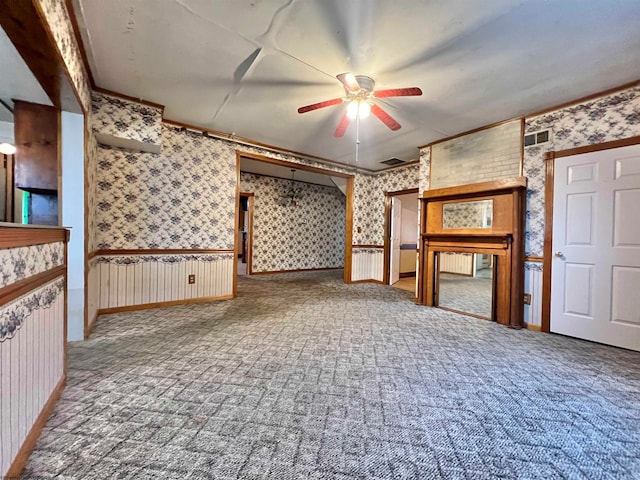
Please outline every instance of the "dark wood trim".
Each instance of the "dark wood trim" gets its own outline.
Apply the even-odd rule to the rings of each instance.
[[[385,284],[382,281],[373,279],[365,279],[361,280],[351,281],[350,283],[354,284],[365,283],[371,283],[383,285]]]
[[[400,278],[406,278],[415,277],[416,275],[416,271],[412,271],[414,272],[401,272],[399,275]]]
[[[526,126],[526,122],[525,117],[521,117],[520,124],[520,151],[519,174],[520,177],[524,177],[524,138]]]
[[[102,87],[94,86],[93,89],[95,92],[133,102],[138,103],[154,108],[161,110],[162,114],[164,113],[165,107],[164,105],[145,100],[142,98],[138,98],[103,88]]]
[[[357,249],[383,249],[384,247],[384,245],[374,245],[356,244],[352,244],[352,248]]]
[[[618,148],[640,144],[640,136],[634,136],[628,138],[579,147],[554,152],[554,158],[558,158],[588,153],[593,153],[593,152]]]
[[[19,478],[39,438],[41,433],[54,409],[55,406],[65,386],[66,380],[64,373],[62,377],[58,382],[39,414],[9,468],[4,478],[8,479]]]
[[[484,193],[494,195],[503,191],[511,190],[527,186],[527,181],[526,177],[515,177],[517,178],[504,179],[478,183],[458,186],[435,189],[423,192],[422,198],[436,198],[443,200],[451,197],[464,198],[467,196],[477,196]]]
[[[87,164],[87,160],[89,157],[89,128],[88,115],[83,116],[84,140],[83,149],[84,153],[83,172],[84,179],[83,180],[84,189],[83,198],[83,231],[84,237],[83,241],[84,257],[84,262],[83,266],[84,272],[83,276],[84,280],[84,288],[83,297],[84,301],[83,316],[83,335],[86,340],[90,334],[89,319],[89,258],[89,224],[88,197],[90,188]]]
[[[241,190],[240,195],[241,196],[250,197],[255,196],[255,193],[253,192],[242,192]]]
[[[418,188],[409,188],[411,189],[407,189],[396,191],[384,192],[385,197],[386,196],[397,196],[411,194],[418,194],[419,190]],[[417,201],[417,196],[416,199]]]
[[[89,254],[89,259],[99,256],[128,255],[148,255],[197,254],[234,253],[234,249],[126,249],[118,250],[103,249],[97,250]]]
[[[437,308],[447,311],[475,318],[484,320],[491,321],[491,318],[477,314],[476,314],[455,309],[438,305]]]
[[[290,273],[301,272],[322,271],[337,270],[341,270],[345,267],[328,267],[326,268],[319,268],[297,269],[286,270],[268,271],[252,272],[252,275],[264,275],[273,274]]]
[[[94,251],[87,254],[87,262],[92,259],[99,255],[100,250],[94,250]],[[114,251],[112,250],[102,250],[105,251]]]
[[[240,152],[236,151],[236,175],[235,194],[234,217],[234,225],[233,229],[234,237],[233,262],[233,267],[234,269],[232,279],[233,287],[232,294],[234,298],[237,296],[238,273],[238,263],[239,241],[240,241],[238,228],[240,207],[240,167],[241,157]]]
[[[241,174],[246,174],[261,177],[273,178],[284,181],[291,182],[291,178],[286,178],[273,175],[269,175],[250,172],[248,172],[241,170]],[[338,188],[330,185],[321,184],[312,182],[297,180],[297,179],[293,181],[296,183],[302,183],[302,184],[318,186],[326,188]],[[304,170],[300,169],[296,168],[296,170]]]
[[[541,263],[544,261],[544,257],[542,256],[525,256],[525,262]]]
[[[40,2],[25,0],[3,2],[0,11],[0,25],[7,35],[55,107],[67,111],[82,113],[83,108],[52,34],[41,10]]]
[[[346,195],[345,229],[345,251],[344,262],[343,283],[352,283],[352,257],[353,253],[352,249],[353,235],[353,222],[354,200],[354,177],[352,176],[347,178]]]
[[[523,328],[533,331],[540,332],[542,331],[540,325],[534,325],[526,323],[523,323]]]
[[[383,283],[386,285],[390,283],[390,245],[391,227],[392,195],[385,193],[384,202],[384,222],[383,226],[384,230],[383,247]]]
[[[118,307],[114,307],[102,309],[98,309],[97,316],[115,313],[141,310],[167,307],[202,303],[227,300],[233,299],[235,295],[224,295],[226,296],[208,297],[161,302],[134,305]]]
[[[248,205],[249,211],[249,221],[248,242],[247,267],[247,275],[252,275],[253,265],[252,259],[253,253],[253,231],[254,215],[255,201],[255,197],[252,193],[249,197]]]
[[[4,249],[22,247],[68,241],[68,230],[61,228],[33,228],[17,225],[15,227],[9,226],[0,226],[0,249]]]
[[[68,241],[64,243],[64,282],[63,291],[64,301],[63,324],[63,373],[66,378],[67,372],[67,361],[68,341],[67,343],[68,335]],[[83,336],[84,334],[84,327],[83,329]],[[83,322],[84,324],[84,317]]]
[[[242,157],[282,166],[289,168],[294,168],[298,170],[304,170],[325,175],[346,178],[354,177],[354,173],[345,173],[306,165],[277,159],[262,155],[238,151],[238,154]],[[342,168],[348,169],[347,165]]]
[[[550,329],[551,299],[551,281],[552,255],[553,212],[554,182],[554,168],[555,152],[546,152],[545,157],[545,209],[543,259],[542,303],[541,320],[541,331],[549,333]]]
[[[640,84],[640,79],[614,87],[578,98],[570,101],[559,104],[525,115],[526,118],[539,116],[569,107],[575,105],[589,101],[625,90],[636,86]]]
[[[481,131],[490,129],[501,126],[508,123],[520,120],[525,116],[518,116],[508,119],[504,120],[487,125],[475,128],[464,132],[440,139],[418,147],[416,148],[420,149],[428,147],[455,139],[461,137],[472,134],[477,133]]]
[[[73,33],[76,40],[84,67],[87,74],[89,83],[92,89],[96,87],[92,72],[90,68],[88,59],[80,31],[72,0],[65,0],[65,3],[72,26]]]
[[[44,272],[39,273],[0,288],[0,307],[34,290],[59,277],[64,276],[66,277],[66,264],[64,265],[58,266]]]
[[[92,320],[89,322],[88,327],[85,332],[85,340],[88,339],[95,329],[97,323],[98,317],[98,310],[96,310]]]

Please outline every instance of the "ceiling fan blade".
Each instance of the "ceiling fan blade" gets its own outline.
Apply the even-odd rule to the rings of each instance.
[[[352,92],[357,92],[360,90],[360,86],[355,77],[352,73],[348,72],[347,73],[343,73],[336,76],[336,77],[343,85],[347,91]]]
[[[319,109],[327,107],[334,105],[337,105],[343,102],[343,98],[337,98],[313,104],[305,106],[298,108],[298,113],[300,114]]]
[[[422,95],[422,90],[417,87],[411,87],[409,88],[403,88],[393,89],[379,90],[374,92],[374,96],[377,98],[393,97],[406,96],[418,96]]]
[[[347,113],[345,112],[338,125],[334,133],[334,137],[342,137],[345,133],[350,123],[350,119]]]
[[[371,113],[379,119],[389,128],[394,131],[400,129],[401,125],[380,107],[374,104],[371,107]]]

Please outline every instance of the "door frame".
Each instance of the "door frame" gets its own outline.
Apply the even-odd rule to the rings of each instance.
[[[544,160],[545,164],[545,184],[544,233],[543,264],[541,330],[543,332],[550,333],[551,313],[551,298],[552,288],[551,281],[553,253],[553,213],[555,168],[555,159],[565,157],[635,145],[640,144],[640,135],[625,139],[617,140],[563,150],[546,152]]]
[[[301,163],[291,162],[270,157],[263,155],[246,152],[247,151],[236,150],[236,189],[235,187],[236,201],[234,223],[234,229],[237,228],[239,215],[240,183],[240,163],[242,157],[297,169],[309,171],[329,176],[340,177],[345,178],[347,182],[345,222],[345,239],[344,272],[343,279],[344,283],[351,283],[352,261],[353,214],[355,173],[348,173],[311,166]],[[233,296],[237,296],[237,288],[238,238],[237,233],[234,237],[234,257]],[[253,229],[253,223],[249,228]]]
[[[249,228],[247,234],[247,275],[252,275],[252,263],[253,227],[254,205],[255,194],[252,192],[240,192],[238,197],[248,197],[248,209],[247,213],[249,218]],[[237,274],[237,265],[236,267],[236,276]]]
[[[412,188],[410,189],[400,190],[398,191],[384,192],[385,200],[384,227],[384,237],[383,250],[384,254],[383,261],[383,284],[388,285],[390,277],[390,247],[391,225],[391,198],[394,196],[398,196],[416,193],[416,201],[418,201],[419,188]],[[417,224],[419,221],[419,215],[418,213]],[[416,276],[418,273],[416,270]]]

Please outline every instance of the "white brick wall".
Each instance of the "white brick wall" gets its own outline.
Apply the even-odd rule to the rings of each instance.
[[[433,145],[431,153],[431,189],[447,187],[515,177],[520,174],[521,148],[521,124],[519,119],[495,127]]]

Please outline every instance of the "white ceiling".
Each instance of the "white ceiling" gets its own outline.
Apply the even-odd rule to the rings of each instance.
[[[244,157],[241,157],[240,168],[241,172],[254,173],[254,174],[271,176],[286,179],[292,179],[292,174],[291,168],[270,163],[264,161],[256,160]],[[330,176],[299,169],[295,169],[294,180],[321,185],[336,187],[336,184],[332,181]]]
[[[0,99],[9,106],[13,108],[13,100],[21,100],[48,105],[52,105],[50,100],[27,66],[2,28],[0,28]],[[13,122],[13,113],[0,103],[0,121],[5,122]]]
[[[166,105],[165,117],[246,137],[254,140],[354,165],[355,125],[351,125],[343,139],[332,137],[344,109],[344,104],[298,115],[297,107],[344,95],[344,90],[334,76],[345,71],[373,76],[377,88],[421,87],[422,96],[377,100],[403,127],[394,133],[373,116],[361,122],[359,166],[375,169],[384,168],[379,162],[395,156],[408,161],[417,158],[417,146],[457,133],[542,109],[640,78],[640,2],[636,0],[493,0],[489,1],[361,0],[126,0],[113,1],[75,0],[75,8],[97,86]]]

